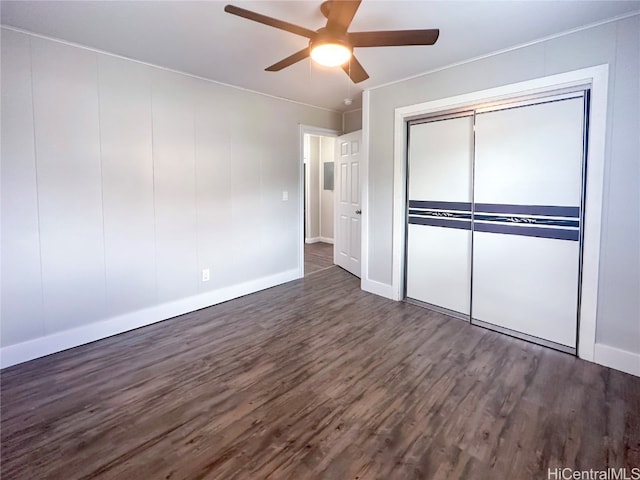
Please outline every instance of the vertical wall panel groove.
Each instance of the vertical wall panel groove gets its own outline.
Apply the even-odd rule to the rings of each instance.
[[[157,238],[157,218],[156,195],[156,179],[155,162],[154,139],[153,116],[153,95],[154,97],[153,83],[151,80],[151,72],[149,72],[149,93],[148,97],[149,105],[149,115],[148,117],[150,125],[151,141],[151,157],[152,179],[152,185],[153,225],[153,237],[154,259],[153,274],[154,272],[154,296],[156,303],[159,302],[158,273],[158,266],[157,257],[158,253]]]
[[[112,304],[108,300],[107,264],[106,240],[105,209],[105,200],[104,192],[105,186],[104,182],[103,153],[102,148],[103,142],[102,138],[101,111],[101,100],[100,91],[101,87],[100,80],[100,67],[99,56],[95,55],[96,80],[97,90],[98,125],[99,166],[100,170],[101,201],[102,221],[102,239],[104,247],[103,252],[104,283],[105,301],[107,308],[107,312]]]

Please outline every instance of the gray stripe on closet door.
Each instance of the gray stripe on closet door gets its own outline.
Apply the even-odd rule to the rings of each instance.
[[[409,208],[436,209],[459,211],[471,211],[471,202],[461,202],[439,201],[409,200]]]
[[[579,231],[576,229],[550,228],[519,225],[510,225],[491,223],[482,223],[474,222],[474,231],[526,236],[533,237],[555,239],[577,241],[579,240]]]
[[[563,217],[579,217],[580,211],[580,207],[568,206],[542,205],[524,205],[502,204],[474,203],[474,212],[514,214],[525,215],[537,215]]]

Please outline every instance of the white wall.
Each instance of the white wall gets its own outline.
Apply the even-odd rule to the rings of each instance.
[[[600,275],[598,301],[596,361],[601,350],[600,362],[610,364],[621,362],[640,362],[640,233],[640,138],[640,16],[631,17],[439,71],[370,91],[368,148],[369,154],[369,228],[367,234],[369,280],[390,286],[392,277],[393,136],[394,108],[416,104],[606,63],[610,66],[606,165],[605,172]]]
[[[329,240],[333,241],[334,235],[334,190],[325,190],[324,187],[325,178],[324,173],[324,163],[330,162],[334,162],[335,158],[335,137],[320,137],[320,160],[319,164],[320,176],[320,236],[324,241]]]
[[[362,109],[357,109],[349,111],[343,113],[343,132],[344,134],[353,132],[362,129]]]
[[[306,229],[305,240],[309,242],[314,242],[320,235],[320,173],[319,169],[320,159],[320,136],[305,134],[305,146],[309,148],[305,154],[306,162],[306,174],[305,178],[306,202]]]
[[[340,114],[241,90],[2,28],[2,290],[1,347],[4,366],[169,317],[296,277],[302,266],[298,265],[299,231],[299,123],[338,130],[342,120]],[[211,269],[211,281],[201,282],[203,268]],[[283,202],[283,190],[288,192],[289,200]]]
[[[327,242],[333,242],[334,217],[333,212],[333,191],[324,190],[324,162],[333,162],[335,155],[335,138],[333,137],[305,134],[304,141],[306,170],[305,175],[305,208],[306,212],[305,219],[306,225],[305,240],[308,244],[320,241]]]

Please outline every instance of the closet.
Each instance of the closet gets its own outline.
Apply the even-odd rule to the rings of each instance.
[[[588,89],[514,101],[417,119],[408,123],[406,277],[406,299],[492,329],[572,353],[576,352],[579,298],[588,104]]]

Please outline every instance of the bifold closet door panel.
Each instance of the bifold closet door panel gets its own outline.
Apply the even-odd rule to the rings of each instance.
[[[451,119],[411,125],[409,135],[409,183],[408,187],[409,205],[408,211],[406,297],[468,315],[470,304],[471,233],[470,228],[472,161],[473,117],[467,116]]]
[[[476,121],[472,314],[473,320],[477,320],[573,348],[576,344],[579,271],[580,210],[582,191],[584,105],[583,97],[477,114]]]

